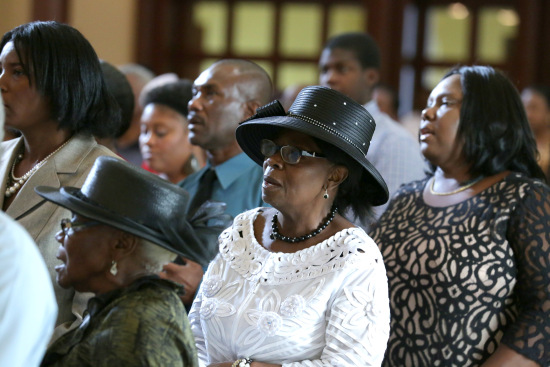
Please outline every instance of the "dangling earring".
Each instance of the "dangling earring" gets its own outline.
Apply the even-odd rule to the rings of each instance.
[[[112,265],[110,269],[110,273],[114,276],[116,276],[118,272],[116,260],[115,262],[113,259],[112,264]]]
[[[323,197],[325,200],[329,198],[328,189],[327,187],[323,196]]]

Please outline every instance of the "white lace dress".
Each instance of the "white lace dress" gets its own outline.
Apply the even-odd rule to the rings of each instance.
[[[285,367],[310,366],[380,366],[388,340],[390,319],[387,280],[382,256],[373,240],[360,228],[342,230],[323,242],[295,253],[273,253],[262,247],[254,238],[253,223],[261,209],[255,209],[237,216],[232,226],[220,235],[220,252],[209,267],[190,313],[191,327],[196,340],[201,365],[224,362],[232,362],[239,358],[248,357],[261,362],[281,364]]]

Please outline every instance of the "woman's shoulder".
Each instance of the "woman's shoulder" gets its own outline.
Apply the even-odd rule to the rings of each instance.
[[[79,150],[83,151],[83,156],[94,160],[99,156],[105,155],[115,157],[123,159],[107,147],[97,143],[94,137],[88,134],[82,133],[77,133],[72,139],[72,144],[70,144],[70,149]]]
[[[418,180],[417,180],[402,184],[398,189],[395,194],[394,197],[402,195],[413,194],[421,192],[424,188],[427,181],[431,178],[430,176],[426,176],[425,178]]]
[[[127,288],[125,290],[127,294],[134,294],[138,297],[147,297],[155,299],[156,298],[160,299],[164,298],[166,294],[176,294],[184,288],[181,285],[170,280],[160,278],[156,275],[148,275],[140,278]]]
[[[241,224],[243,222],[247,223],[251,221],[255,220],[258,215],[262,215],[263,213],[272,209],[274,208],[264,207],[256,207],[258,208],[251,209],[243,212],[239,214],[235,217],[234,222],[235,223]]]
[[[523,174],[514,172],[510,174],[501,181],[500,185],[495,185],[494,189],[496,193],[500,192],[500,196],[508,203],[515,203],[514,205],[522,216],[524,211],[546,215],[550,215],[547,209],[550,204],[550,187],[543,181],[539,179],[529,177]]]
[[[264,207],[260,207],[240,213],[234,219],[232,224],[222,232],[220,239],[220,243],[224,241],[232,240],[234,238],[229,235],[237,233],[241,238],[245,238],[247,236],[253,236],[253,230],[254,222],[258,216],[258,215],[262,215],[265,211],[271,209]]]
[[[375,242],[362,228],[356,227],[352,227],[339,232],[333,236],[333,240],[337,243],[342,252],[343,257],[347,253],[354,256],[352,263],[360,267],[362,267],[365,261],[367,262],[377,262],[383,258],[378,247]],[[350,258],[346,261],[349,262]]]
[[[159,279],[155,276],[143,278],[137,281],[129,287],[119,292],[110,300],[101,313],[104,315],[104,323],[109,324],[110,326],[123,329],[138,324],[149,329],[153,332],[163,325],[172,324],[179,324],[184,316],[185,312],[183,305],[178,295],[178,291],[182,288],[171,281]],[[129,320],[133,320],[128,324]]]
[[[338,271],[344,268],[352,270],[354,269],[374,267],[383,263],[381,253],[373,240],[367,235],[363,229],[356,227],[344,228],[320,243],[299,251],[291,253],[273,253],[258,245],[253,236],[253,223],[255,219],[266,208],[260,208],[244,213],[236,218],[233,226],[225,231],[220,238],[220,259],[243,277],[250,280],[262,277],[266,283],[278,284],[313,278],[326,274]]]
[[[503,179],[485,190],[483,194],[492,197],[499,196],[503,201],[512,202],[529,202],[536,201],[539,205],[544,205],[550,201],[550,187],[541,179],[530,177],[522,173],[512,172]]]
[[[74,136],[64,149],[61,150],[53,157],[55,169],[58,173],[67,173],[70,175],[63,175],[60,179],[62,186],[75,186],[79,187],[83,184],[95,161],[100,156],[108,156],[123,159],[107,148],[97,143],[93,137],[85,134],[80,133]]]
[[[383,268],[383,258],[375,242],[367,235],[363,229],[356,227],[350,227],[339,231],[327,239],[313,246],[294,253],[277,254],[273,275],[275,281],[285,283],[322,276],[337,272],[354,272],[358,270],[369,272],[374,269]],[[285,271],[278,271],[284,269]]]
[[[543,189],[549,190],[549,185],[542,180],[538,178],[529,177],[523,173],[516,172],[512,172],[506,176],[502,182],[508,185],[527,185],[531,186],[536,189]]]
[[[127,288],[91,299],[88,308],[91,314],[90,325],[87,336],[81,343],[84,347],[74,349],[82,351],[83,355],[88,355],[90,348],[98,352],[103,348],[116,349],[117,353],[108,353],[101,356],[100,360],[121,363],[125,365],[137,365],[145,361],[159,361],[169,355],[176,362],[180,362],[182,351],[176,345],[182,345],[181,341],[185,338],[183,327],[186,323],[186,315],[183,305],[176,292],[176,287],[164,280],[152,276],[139,279]],[[94,305],[98,305],[99,310],[94,312]]]

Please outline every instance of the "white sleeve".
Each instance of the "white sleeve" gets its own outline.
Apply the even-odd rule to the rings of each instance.
[[[202,283],[193,302],[189,315],[189,319],[191,328],[195,341],[197,349],[199,364],[200,367],[206,367],[209,359],[207,355],[206,343],[201,323],[200,312],[202,301]]]
[[[42,359],[53,330],[57,315],[57,305],[49,274],[41,255],[29,234],[17,223],[3,213],[0,213],[0,277],[0,366],[25,367],[38,366]]]
[[[339,290],[335,293],[327,313],[327,326],[325,334],[326,345],[320,359],[289,363],[284,363],[282,367],[289,367],[370,366],[380,366],[382,362],[388,341],[390,328],[390,317],[387,278],[381,255],[368,270],[364,268],[365,264],[358,264],[355,269],[350,269],[349,275],[345,278]]]

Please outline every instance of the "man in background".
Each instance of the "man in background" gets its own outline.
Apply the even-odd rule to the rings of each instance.
[[[386,182],[391,196],[396,192],[400,185],[424,177],[425,164],[420,152],[418,142],[402,127],[385,113],[381,112],[373,97],[373,91],[380,79],[380,55],[378,47],[373,39],[365,33],[347,33],[333,37],[327,42],[322,52],[319,63],[320,73],[320,84],[336,90],[344,94],[365,106],[376,122],[376,127],[368,153],[367,158],[378,170]],[[381,215],[388,204],[375,208],[376,220]],[[355,223],[367,230],[374,223]]]
[[[208,163],[203,169],[182,181],[179,185],[187,190],[191,197],[191,206],[203,204],[195,199],[201,185],[201,179],[210,171],[215,173],[210,195],[206,195],[208,200],[220,201],[227,203],[227,212],[234,217],[241,212],[263,205],[261,198],[261,185],[263,178],[263,170],[246,155],[242,151],[236,140],[235,131],[239,123],[254,114],[257,108],[270,102],[272,94],[272,86],[270,78],[262,68],[252,62],[238,59],[220,60],[199,75],[193,86],[193,97],[189,103],[189,139],[192,144],[200,146],[207,152]]]
[[[192,144],[200,146],[207,152],[208,164],[202,169],[183,180],[179,185],[190,193],[190,205],[188,210],[190,217],[207,200],[226,202],[226,212],[233,217],[247,210],[266,205],[262,200],[263,169],[243,153],[236,140],[235,131],[240,122],[254,115],[257,108],[271,102],[273,87],[269,76],[262,68],[253,62],[237,59],[226,59],[217,62],[201,73],[193,85],[193,97],[189,103],[189,139]],[[203,274],[202,269],[198,264],[187,261],[185,265],[171,264],[167,265],[164,270],[166,277],[184,285],[186,296],[182,299],[188,306],[191,302]],[[218,247],[217,241],[205,245]]]

